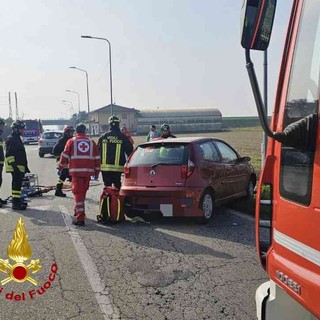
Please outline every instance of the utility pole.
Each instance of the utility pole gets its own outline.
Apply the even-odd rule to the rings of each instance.
[[[11,97],[11,93],[9,91],[8,95],[9,101],[9,119],[12,119],[12,115],[13,117],[12,112]]]
[[[14,120],[19,120],[19,114],[18,105],[17,94],[15,91],[15,97],[16,111],[16,119]]]

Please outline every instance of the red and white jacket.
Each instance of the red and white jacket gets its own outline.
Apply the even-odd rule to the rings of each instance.
[[[81,133],[77,133],[75,137],[68,140],[64,150],[61,154],[60,158],[59,169],[69,168],[69,174],[72,176],[84,177],[91,176],[96,176],[99,174],[101,161],[100,160],[100,154],[97,148],[96,143],[85,135]]]

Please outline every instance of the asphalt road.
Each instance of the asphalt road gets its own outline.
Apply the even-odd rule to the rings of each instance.
[[[254,223],[252,219],[224,208],[218,208],[213,220],[208,225],[202,225],[192,219],[152,218],[146,220],[128,220],[118,225],[108,226],[97,224],[96,218],[102,184],[89,187],[86,203],[87,226],[83,228],[75,228],[70,224],[73,211],[73,198],[69,190],[67,198],[55,198],[53,190],[40,197],[32,197],[26,212],[12,211],[9,205],[0,209],[0,259],[9,259],[7,249],[14,236],[18,219],[22,217],[32,251],[32,256],[22,263],[27,266],[30,278],[20,284],[10,278],[10,268],[3,268],[0,272],[0,280],[9,279],[7,283],[0,285],[0,319],[129,319],[140,320],[144,319],[161,320],[234,319],[255,319],[255,289],[267,279],[258,261],[254,243]],[[26,146],[31,172],[39,175],[39,183],[43,185],[55,185],[57,177],[54,157],[39,158],[36,145]],[[11,175],[3,173],[4,182],[0,195],[4,198],[10,194]],[[34,273],[36,264],[30,265],[31,260],[40,259],[41,269]],[[12,266],[19,261],[10,259],[9,262]],[[26,243],[25,239],[20,248]]]

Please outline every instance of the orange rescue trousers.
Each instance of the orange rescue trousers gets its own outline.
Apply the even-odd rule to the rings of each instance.
[[[84,221],[85,215],[85,203],[86,193],[89,188],[89,184],[91,179],[91,177],[82,177],[72,176],[72,192],[74,195],[74,216],[76,217],[76,221]]]

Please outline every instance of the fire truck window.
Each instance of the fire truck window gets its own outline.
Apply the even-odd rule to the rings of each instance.
[[[319,93],[320,55],[320,25],[319,21],[320,13],[318,0],[304,1],[304,6],[302,14],[302,20],[300,24],[298,33],[295,53],[291,70],[289,86],[283,124],[283,129],[288,125],[305,117],[314,113],[318,113]],[[280,192],[283,197],[298,203],[305,205],[309,205],[311,200],[311,194],[314,156],[314,152],[304,152],[282,145],[280,180]],[[316,134],[309,139],[316,139]]]

